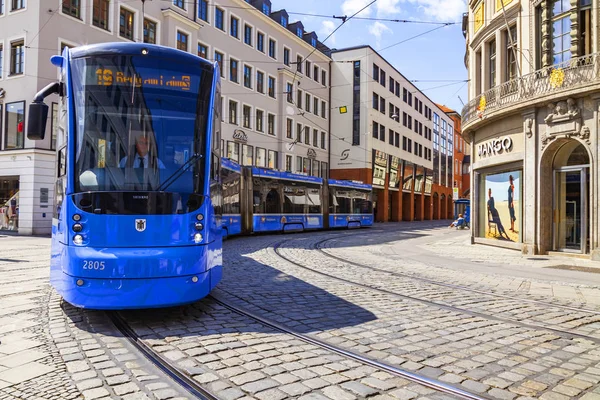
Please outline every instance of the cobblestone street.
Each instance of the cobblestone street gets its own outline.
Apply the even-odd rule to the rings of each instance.
[[[432,222],[375,225],[372,229],[232,238],[224,243],[224,278],[209,298],[184,307],[118,313],[141,344],[191,383],[220,399],[434,399],[457,398],[523,400],[600,399],[600,264],[585,259],[556,256],[525,256],[516,251],[469,244],[469,234]],[[196,399],[170,372],[159,368],[113,325],[110,313],[78,309],[63,302],[49,286],[49,238],[2,236],[3,254],[0,260],[0,399]]]

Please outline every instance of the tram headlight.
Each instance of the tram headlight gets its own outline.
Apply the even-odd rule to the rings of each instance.
[[[194,239],[195,243],[200,243],[203,239],[203,237],[201,233],[198,233],[194,234]]]
[[[196,218],[198,221],[202,221],[204,218],[205,217],[201,214],[198,214],[196,217]]]
[[[149,52],[147,48],[143,48],[141,51],[142,56],[143,55],[147,55]]]
[[[78,234],[73,237],[73,243],[77,245],[81,245],[83,242],[83,236],[79,234]]]
[[[81,232],[83,228],[83,226],[79,223],[75,223],[72,227],[73,231],[76,232]]]
[[[74,221],[80,221],[81,219],[81,215],[79,214],[74,214],[72,217]]]
[[[195,225],[195,229],[199,231],[203,230],[203,224],[200,222],[196,222]]]

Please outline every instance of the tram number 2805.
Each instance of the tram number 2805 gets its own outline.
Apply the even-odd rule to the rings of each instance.
[[[92,270],[104,270],[105,268],[105,262],[103,261],[97,261],[83,260],[83,269]]]

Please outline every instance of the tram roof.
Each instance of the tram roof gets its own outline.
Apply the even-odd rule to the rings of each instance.
[[[275,179],[289,180],[322,184],[324,179],[317,177],[309,176],[280,171],[273,170],[264,168],[253,167],[252,172],[253,176],[265,177]]]
[[[69,50],[72,58],[78,58],[88,56],[96,56],[106,54],[115,54],[132,55],[141,54],[142,49],[147,49],[149,56],[164,58],[176,58],[184,61],[200,63],[208,66],[212,66],[211,62],[195,55],[173,48],[164,46],[142,43],[132,43],[110,42],[106,43],[93,44],[76,47]]]
[[[332,186],[350,188],[368,190],[372,190],[372,185],[368,184],[342,180],[329,179],[328,182],[329,186]]]
[[[221,163],[223,168],[226,168],[236,172],[241,173],[241,166],[235,162],[227,158],[221,158]]]

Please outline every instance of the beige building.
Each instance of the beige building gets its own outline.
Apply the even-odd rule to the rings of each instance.
[[[511,247],[529,254],[544,254],[555,251],[581,253],[600,259],[600,239],[598,137],[600,110],[600,61],[598,57],[598,25],[597,0],[568,1],[472,0],[463,25],[467,42],[466,62],[469,72],[469,102],[462,111],[462,135],[472,145],[472,233],[474,242]]]
[[[149,1],[89,0],[43,0],[0,0],[0,191],[0,229],[18,230],[19,234],[46,234],[50,232],[55,168],[54,134],[48,134],[43,142],[30,141],[25,137],[27,108],[35,93],[57,77],[57,70],[48,60],[65,47],[112,41],[130,41],[152,43],[173,47],[219,62],[221,66],[224,120],[222,138],[223,155],[242,164],[273,168],[328,177],[329,115],[329,49],[319,42],[315,32],[306,32],[301,22],[291,22],[285,10],[273,11],[270,0],[196,0]],[[53,132],[57,111],[57,98],[48,98],[47,103],[52,105],[48,133]]]
[[[373,185],[377,221],[406,221],[450,218],[452,205],[453,148],[454,124],[452,119],[370,46],[365,45],[332,51],[331,118],[332,129],[331,166],[332,178],[359,180]]]

